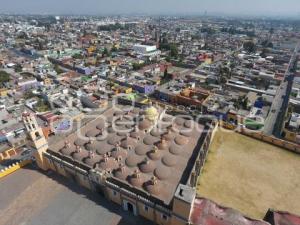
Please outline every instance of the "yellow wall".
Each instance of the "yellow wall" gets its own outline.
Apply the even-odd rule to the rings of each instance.
[[[137,207],[139,215],[140,215],[145,218],[149,220],[154,220],[154,215],[155,213],[153,208],[149,206],[146,207],[148,207],[148,211],[145,210],[145,204],[141,203],[143,202],[138,202]]]
[[[0,178],[2,178],[14,172],[32,162],[30,161],[32,160],[25,160],[19,163],[15,163],[17,164],[10,166],[9,168],[3,169],[5,170],[1,172],[0,170]]]
[[[108,198],[112,201],[120,205],[122,205],[122,202],[120,193],[117,191],[115,191],[112,189],[107,187],[107,190]],[[113,193],[115,192],[115,194]]]
[[[8,90],[4,88],[2,89],[0,89],[0,96],[2,97],[6,97],[8,93]]]
[[[188,220],[190,215],[191,205],[180,200],[175,198],[174,200],[173,207],[173,212],[178,215],[182,217],[187,219]]]
[[[79,185],[91,190],[91,188],[88,176],[77,173],[76,175],[76,179],[79,184]]]
[[[285,139],[292,142],[296,142],[296,138],[297,134],[295,132],[291,132],[285,129],[284,131],[285,133]]]

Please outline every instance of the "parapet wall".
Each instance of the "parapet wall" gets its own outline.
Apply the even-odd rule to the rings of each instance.
[[[197,184],[197,182],[201,173],[202,169],[204,166],[209,149],[211,143],[214,137],[216,131],[218,127],[218,125],[213,122],[205,129],[208,130],[204,133],[205,137],[204,139],[200,139],[200,146],[201,144],[200,150],[197,155],[196,158],[196,159],[191,172],[189,176],[189,181],[188,185],[192,187],[195,187]],[[198,147],[197,145],[196,149]]]
[[[297,144],[292,142],[289,142],[285,140],[277,138],[276,137],[263,134],[261,131],[252,131],[248,129],[246,129],[240,126],[235,126],[231,124],[229,124],[225,122],[221,122],[219,125],[227,129],[234,130],[234,131],[239,133],[256,139],[280,147],[298,154],[300,154],[300,145]]]

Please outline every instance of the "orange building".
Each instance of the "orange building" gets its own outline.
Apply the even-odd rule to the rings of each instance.
[[[200,89],[186,88],[178,94],[176,95],[175,100],[177,104],[189,106],[201,106],[204,100],[205,101],[209,95],[209,92],[205,90]]]

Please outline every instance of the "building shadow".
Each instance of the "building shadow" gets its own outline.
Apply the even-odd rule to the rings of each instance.
[[[120,216],[120,220],[114,221],[110,225],[152,225],[156,224],[151,221],[145,219],[139,216],[135,216],[129,212],[124,211],[121,206],[107,199],[101,195],[88,189],[81,186],[78,183],[60,175],[53,171],[47,171],[49,172],[42,171],[34,164],[30,164],[21,169],[33,170],[37,171],[52,180],[58,184],[68,188],[71,191],[87,199],[104,208],[110,212]]]

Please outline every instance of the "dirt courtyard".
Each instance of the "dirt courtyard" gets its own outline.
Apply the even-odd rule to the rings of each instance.
[[[215,201],[221,205],[234,208],[253,218],[262,219],[269,208],[286,211],[300,215],[300,155],[295,154],[274,146],[236,133],[230,132],[218,131],[211,145],[209,154],[197,187],[197,191],[200,196],[208,198]]]

